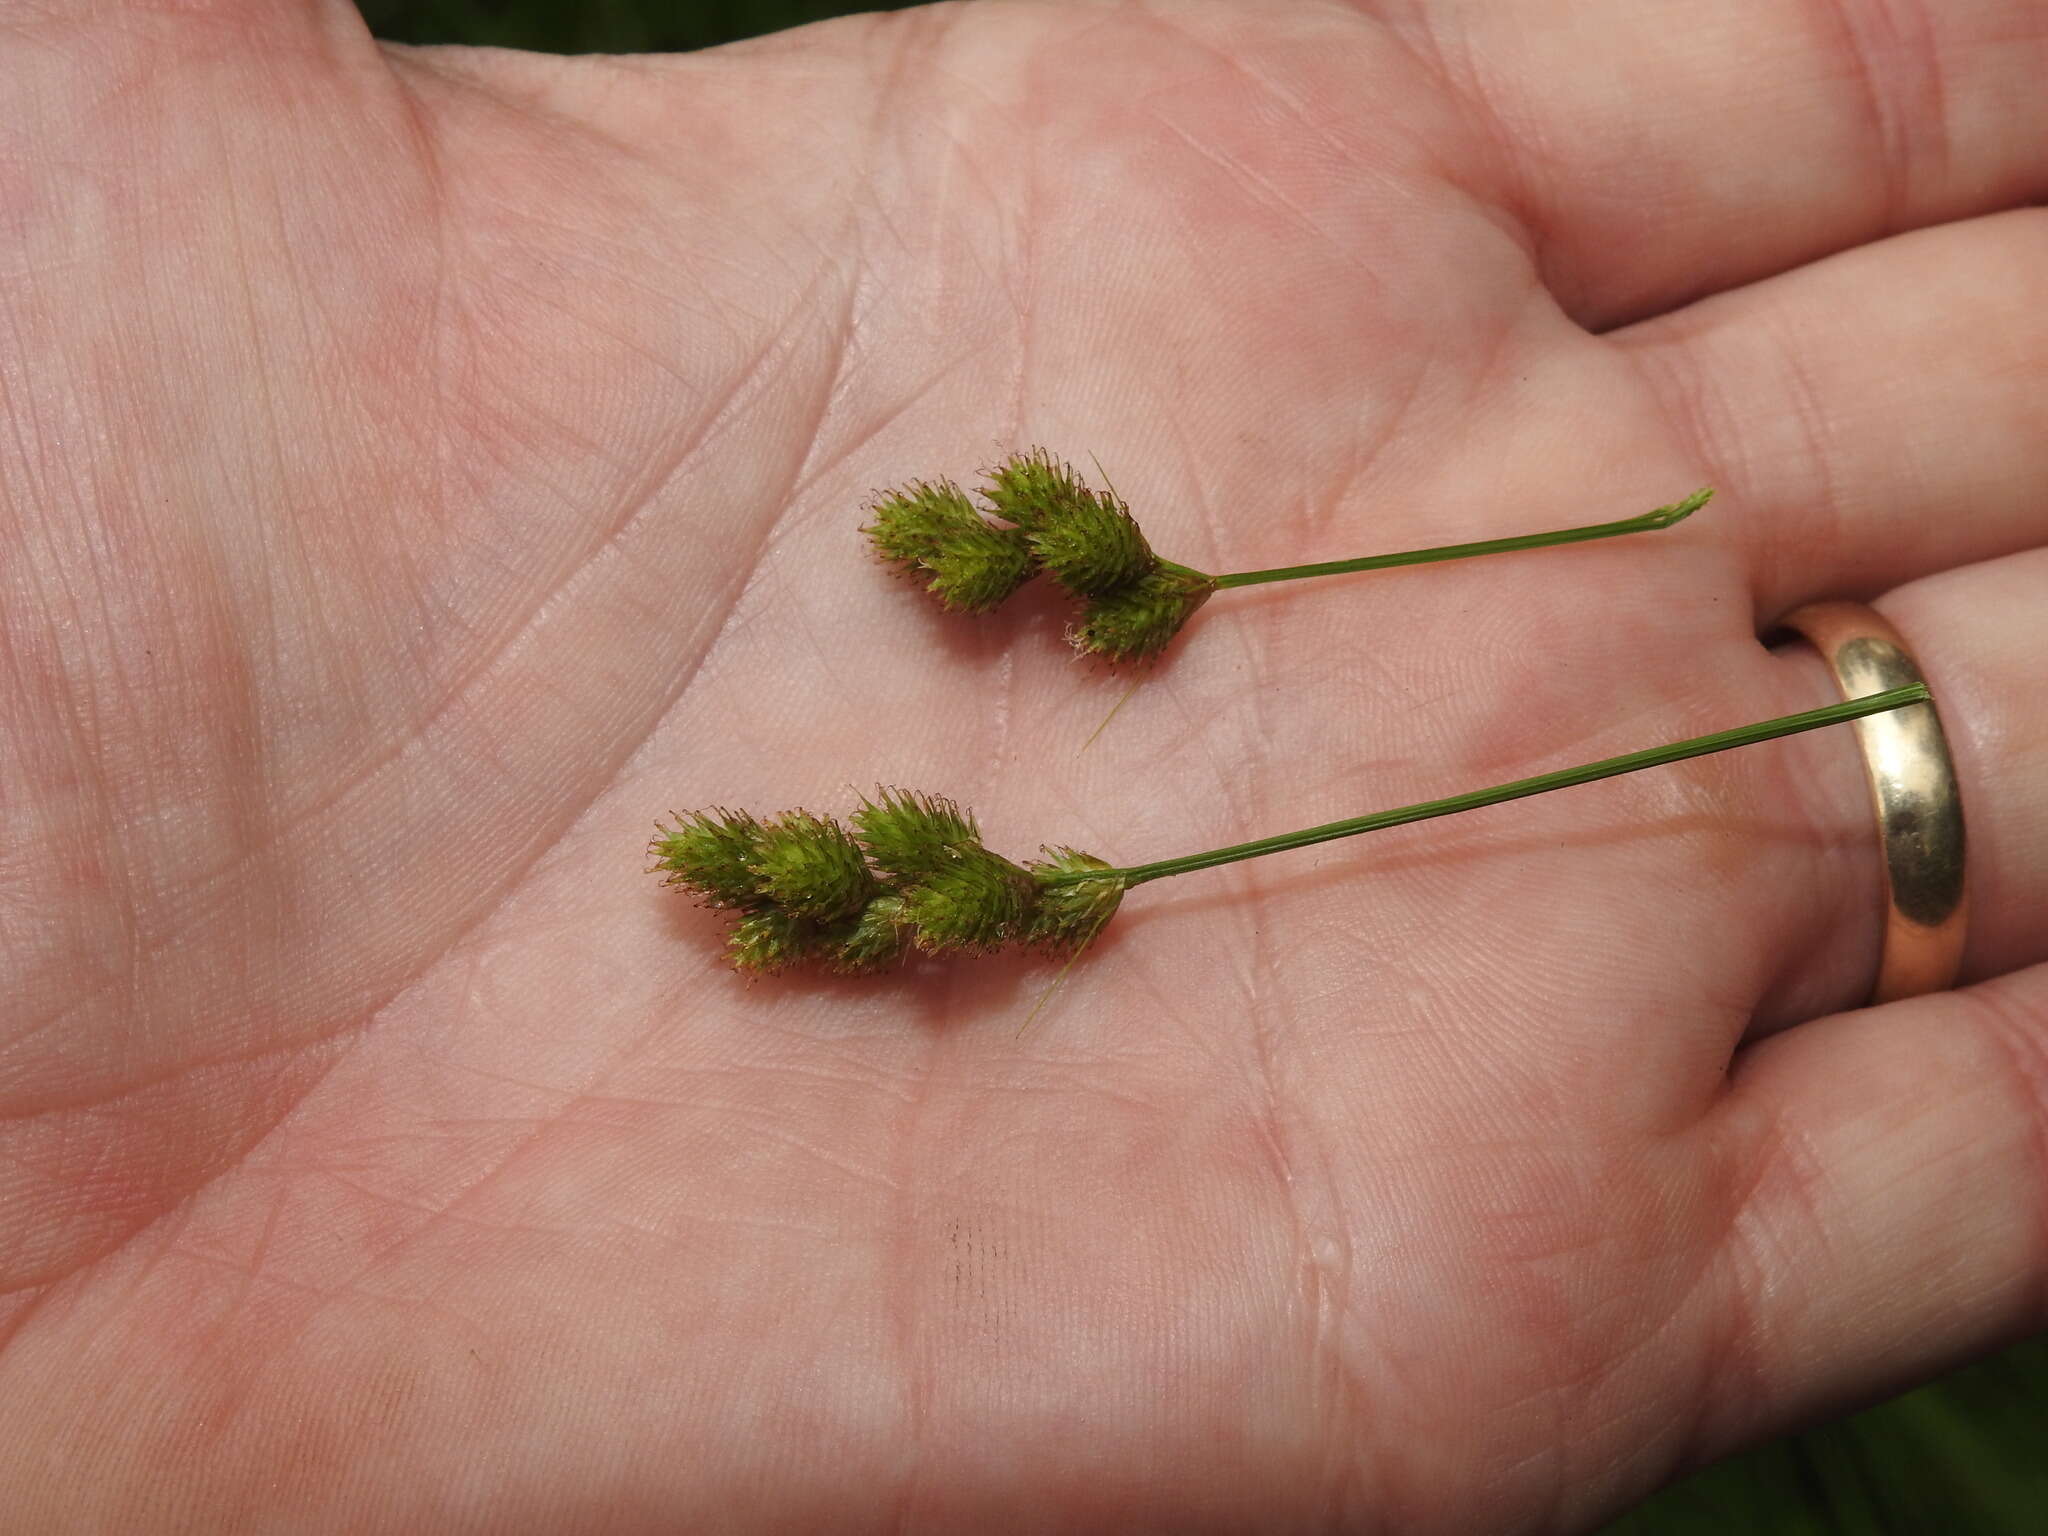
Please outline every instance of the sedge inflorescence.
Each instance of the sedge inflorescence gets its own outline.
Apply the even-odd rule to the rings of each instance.
[[[1157,557],[1124,502],[1113,490],[1096,491],[1040,447],[986,470],[979,505],[952,481],[917,482],[876,495],[865,531],[881,558],[920,580],[948,611],[990,613],[1037,572],[1046,575],[1080,603],[1081,613],[1067,633],[1078,649],[1112,662],[1152,660],[1217,587],[1214,577]]]
[[[892,969],[914,953],[988,952],[1019,943],[1055,953],[1073,953],[1092,940],[1116,911],[1126,887],[1121,875],[1099,858],[1064,847],[1043,849],[1044,860],[1018,864],[986,848],[973,816],[945,797],[883,788],[850,815],[851,826],[798,809],[760,820],[746,812],[712,809],[673,816],[673,825],[659,824],[649,852],[667,884],[694,891],[703,905],[737,914],[726,945],[729,962],[742,973],[767,974],[810,961],[850,975]]]

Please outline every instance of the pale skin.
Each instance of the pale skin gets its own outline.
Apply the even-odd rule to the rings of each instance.
[[[2036,4],[1747,1],[1659,19],[1613,0],[1473,5],[984,5],[852,21],[695,58],[603,61],[378,48],[346,7],[268,0],[154,6],[0,4],[0,1480],[24,1531],[1577,1531],[1702,1459],[1918,1378],[2041,1324],[2048,1285],[2048,672],[2048,212],[2048,13]],[[1875,1009],[1876,847],[1853,737],[1844,729],[1142,889],[1021,1039],[1047,963],[955,960],[880,981],[742,980],[720,965],[717,921],[642,872],[655,817],[706,804],[840,811],[878,781],[957,796],[1013,856],[1056,841],[1131,863],[1412,801],[1831,701],[1819,661],[1756,637],[1802,600],[1873,597],[1918,650],[1947,719],[1970,815],[1973,925],[1959,991]],[[1077,751],[1125,683],[1069,661],[1051,598],[950,620],[870,561],[855,530],[868,491],[1036,444],[1103,465],[1164,553],[1212,571],[1253,568],[1622,517],[1712,483],[1716,502],[1667,534],[1219,597],[1084,756]]]

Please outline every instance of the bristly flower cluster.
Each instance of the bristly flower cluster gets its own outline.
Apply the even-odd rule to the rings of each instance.
[[[930,953],[989,952],[1015,943],[1070,954],[1092,940],[1118,908],[1126,885],[1106,862],[1068,848],[1046,849],[1046,861],[1019,865],[985,848],[972,815],[946,798],[884,788],[849,816],[852,827],[799,810],[764,820],[719,808],[676,816],[674,827],[659,824],[649,852],[667,884],[696,891],[704,905],[740,913],[726,945],[734,969],[760,975],[812,960],[843,973],[872,973],[895,967],[914,950]],[[1101,878],[1072,879],[1078,871],[1103,871]]]
[[[1215,588],[1214,578],[1157,557],[1122,500],[1113,490],[1095,491],[1040,447],[987,471],[980,492],[986,514],[951,481],[919,482],[877,495],[867,533],[879,555],[906,573],[920,577],[948,610],[981,613],[992,611],[1038,569],[1082,603],[1081,616],[1067,631],[1077,648],[1112,662],[1148,660],[1158,655]]]
[[[864,528],[881,556],[907,573],[927,575],[927,589],[951,612],[990,613],[1032,575],[1032,559],[1026,539],[1021,530],[1000,528],[988,522],[956,484],[943,480],[933,483],[917,482],[879,496],[873,508],[873,522]]]

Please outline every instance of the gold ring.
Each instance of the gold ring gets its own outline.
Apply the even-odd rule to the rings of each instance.
[[[1960,967],[1966,920],[1964,881],[1965,831],[1958,783],[1936,706],[1930,701],[1855,721],[1869,779],[1884,858],[1886,915],[1879,970],[1870,1001],[1885,1002],[1944,989],[1952,985]],[[1852,602],[1824,602],[1803,606],[1780,622],[1812,643],[1833,671],[1845,700],[1924,680],[1898,631],[1870,607]]]

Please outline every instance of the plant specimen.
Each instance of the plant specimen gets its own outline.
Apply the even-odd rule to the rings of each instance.
[[[986,472],[981,507],[951,480],[919,481],[877,495],[864,531],[881,558],[917,579],[950,611],[987,614],[1040,570],[1082,604],[1067,636],[1078,649],[1113,663],[1154,659],[1212,594],[1225,589],[1581,542],[1671,527],[1705,504],[1713,492],[1704,488],[1676,503],[1628,519],[1546,532],[1327,562],[1214,575],[1157,556],[1124,502],[1111,488],[1099,492],[1084,484],[1070,467],[1037,447]]]
[[[760,975],[810,960],[850,974],[888,970],[914,953],[987,952],[1015,944],[1075,955],[1112,919],[1128,890],[1150,881],[1512,800],[1845,722],[1930,700],[1925,684],[1917,684],[1461,794],[1189,855],[1122,867],[1066,846],[1042,849],[1043,858],[1020,865],[986,848],[973,816],[944,797],[881,789],[841,823],[797,809],[763,821],[743,812],[714,809],[674,816],[674,826],[659,824],[649,852],[666,883],[696,892],[702,904],[738,914],[726,950],[734,969]]]

